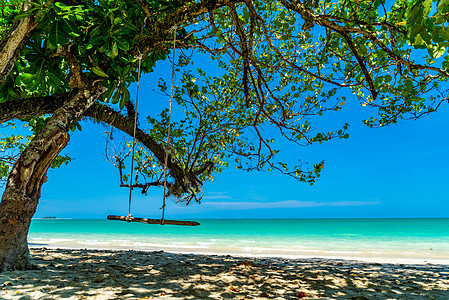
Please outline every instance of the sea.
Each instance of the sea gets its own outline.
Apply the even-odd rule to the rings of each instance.
[[[449,218],[437,219],[237,219],[197,220],[201,225],[197,226],[151,225],[147,224],[109,220],[91,219],[32,219],[28,241],[31,247],[68,248],[124,250],[159,251],[186,253],[295,258],[318,258],[349,259],[382,262],[413,263],[438,263],[449,264]]]

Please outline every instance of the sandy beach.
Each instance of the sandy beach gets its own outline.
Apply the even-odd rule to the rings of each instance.
[[[39,269],[28,271],[13,271],[0,273],[0,299],[207,299],[400,299],[449,299],[449,265],[431,264],[386,264],[330,259],[301,259],[242,257],[226,255],[210,255],[167,253],[162,251],[150,252],[128,251],[31,248],[32,261]]]

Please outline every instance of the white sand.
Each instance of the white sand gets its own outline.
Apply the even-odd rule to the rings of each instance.
[[[356,300],[369,299],[449,299],[449,265],[425,264],[415,265],[371,263],[345,260],[317,259],[251,258],[224,256],[151,252],[97,250],[53,249],[37,248],[31,250],[32,262],[42,269],[29,271],[13,271],[0,273],[0,299],[206,299],[352,299]]]

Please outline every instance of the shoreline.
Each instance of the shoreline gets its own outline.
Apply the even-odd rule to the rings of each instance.
[[[404,264],[434,264],[449,265],[449,254],[443,257],[436,255],[432,256],[428,254],[421,253],[373,251],[356,251],[352,252],[348,251],[303,250],[298,252],[290,251],[269,251],[265,252],[257,251],[237,251],[231,248],[223,249],[213,249],[194,247],[188,247],[184,248],[176,247],[152,247],[114,246],[88,245],[68,243],[48,244],[37,244],[29,243],[29,248],[39,248],[77,250],[98,250],[121,251],[137,251],[148,252],[161,251],[179,254],[214,255],[230,255],[238,257],[266,258],[307,259],[311,258],[316,259],[346,260],[373,263]]]
[[[0,273],[0,299],[87,299],[91,300],[110,299],[337,299],[449,299],[449,265],[372,263],[349,260],[313,258],[301,259],[275,258],[222,255],[181,254],[159,251],[147,252],[128,250],[100,250],[34,248],[30,249],[32,262],[41,269],[26,271],[12,271]]]

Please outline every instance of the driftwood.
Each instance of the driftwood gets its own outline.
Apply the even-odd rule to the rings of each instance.
[[[172,225],[196,226],[200,225],[200,223],[193,221],[185,221],[158,219],[138,218],[134,217],[120,216],[110,215],[106,217],[109,220],[115,220],[131,222],[137,222],[149,224],[158,224],[163,225],[167,224]]]

